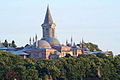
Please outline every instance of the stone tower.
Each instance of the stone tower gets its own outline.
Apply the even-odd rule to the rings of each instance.
[[[55,35],[55,28],[56,26],[53,21],[49,8],[49,7],[48,5],[46,15],[45,16],[44,23],[41,25],[43,30],[43,38],[40,40],[44,40],[48,42],[51,46],[51,47],[56,46],[60,46],[60,42],[58,40]]]
[[[49,38],[47,37],[55,38],[55,26],[56,26],[53,22],[53,20],[49,9],[49,5],[47,8],[47,10],[44,22],[42,25],[43,33],[43,38]]]

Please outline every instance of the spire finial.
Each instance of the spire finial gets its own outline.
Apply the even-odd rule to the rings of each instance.
[[[35,40],[36,44],[36,48],[38,48],[38,41],[37,40],[38,38],[36,33]]]
[[[34,42],[34,36],[33,38],[33,44]]]
[[[85,43],[83,37],[82,38],[82,42],[81,40],[82,46],[83,49],[85,47]]]
[[[68,40],[66,38],[66,47],[68,44]]]
[[[82,41],[80,42],[84,43],[84,40],[82,36]]]
[[[71,35],[71,47],[73,44],[73,39]]]
[[[37,33],[35,36],[35,40],[37,41],[38,37],[37,38]]]
[[[76,46],[75,41],[73,45],[74,46]]]
[[[31,38],[30,36],[29,43],[31,46]]]

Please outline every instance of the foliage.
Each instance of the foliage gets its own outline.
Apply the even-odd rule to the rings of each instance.
[[[7,47],[11,47],[16,48],[17,47],[14,40],[13,39],[11,43],[7,43],[9,42],[6,40],[2,43],[3,45],[3,46]]]
[[[6,47],[10,46],[9,45],[8,41],[6,39],[5,42],[2,44]]]
[[[8,70],[5,77],[7,80],[13,80],[18,78],[16,74],[13,70]]]
[[[90,43],[85,43],[86,46],[91,52],[96,51],[101,51],[98,46],[99,45],[94,44],[89,42]]]
[[[14,40],[12,40],[11,47],[16,48],[17,47]]]
[[[90,80],[89,79],[97,78],[101,78],[104,80],[120,80],[120,56],[116,56],[114,57],[110,56],[106,57],[106,56],[100,54],[94,55],[80,55],[77,57],[73,57],[68,55],[68,57],[61,58],[56,60],[39,60],[37,61],[33,59],[25,59],[25,60],[19,56],[11,54],[12,53],[3,52],[5,51],[0,51],[0,80],[15,80],[13,79],[22,80],[80,80],[88,78],[86,79]]]

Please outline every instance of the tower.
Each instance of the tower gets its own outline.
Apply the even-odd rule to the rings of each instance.
[[[55,26],[56,26],[53,22],[53,20],[49,9],[49,5],[47,8],[46,16],[45,17],[43,25],[42,23],[43,34],[43,38],[49,38],[47,37],[54,38],[55,38]]]
[[[41,25],[43,30],[43,38],[40,40],[44,40],[48,42],[52,47],[56,46],[60,46],[60,42],[58,40],[55,36],[55,28],[56,26],[53,21],[49,8],[49,6],[47,6],[47,9],[44,21],[45,22]]]

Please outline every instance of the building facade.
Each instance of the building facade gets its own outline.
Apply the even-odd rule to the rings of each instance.
[[[56,25],[53,21],[50,11],[49,7],[48,5],[44,21],[42,25],[40,26],[42,26],[43,36],[40,40],[37,40],[37,35],[34,40],[36,41],[32,44],[31,43],[31,38],[30,41],[30,46],[28,46],[24,48],[25,52],[29,54],[29,58],[42,59],[55,59],[59,58],[64,57],[67,55],[65,54],[69,54],[73,56],[79,56],[77,55],[82,54],[82,51],[80,47],[75,48],[74,46],[76,45],[73,45],[73,47],[71,43],[71,46],[64,45],[66,46],[61,45],[59,41],[56,37],[55,32]]]
[[[5,50],[14,54],[17,54],[24,57],[24,58],[29,57],[27,58],[43,59],[56,59],[61,58],[66,56],[66,54],[70,54],[71,56],[75,56],[75,57],[81,54],[89,54],[90,52],[88,48],[84,45],[84,41],[82,39],[82,41],[78,47],[75,43],[73,45],[73,41],[72,37],[71,40],[70,44],[67,40],[66,43],[66,45],[61,45],[59,41],[56,37],[55,31],[56,27],[56,25],[53,20],[52,17],[51,13],[50,12],[49,6],[48,5],[44,21],[42,25],[41,25],[43,33],[43,35],[41,39],[38,39],[37,34],[34,39],[33,37],[33,42],[31,38],[29,39],[29,43],[30,42],[28,46],[26,46],[22,49],[16,51],[16,49],[12,50],[12,51],[7,48],[5,48]],[[3,47],[0,48],[1,49],[3,50]]]

